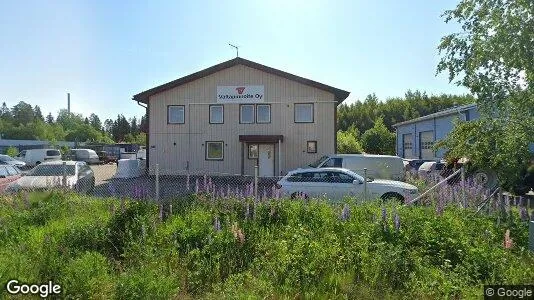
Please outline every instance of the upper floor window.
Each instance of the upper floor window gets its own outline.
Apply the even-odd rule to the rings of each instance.
[[[256,106],[257,113],[256,122],[259,123],[270,123],[271,121],[271,106],[268,104],[259,104],[257,105]]]
[[[181,105],[170,105],[166,108],[168,108],[168,116],[167,114],[168,119],[167,120],[168,124],[184,124],[185,122],[185,106]]]
[[[314,104],[312,103],[296,103],[294,106],[294,122],[297,123],[313,123],[314,121]]]
[[[209,108],[209,115],[210,121],[208,121],[212,124],[220,124],[224,123],[224,109],[223,105],[210,105]]]
[[[240,105],[240,123],[244,123],[246,124],[250,123],[254,123],[255,119],[255,105],[251,104],[248,104],[244,105]]]

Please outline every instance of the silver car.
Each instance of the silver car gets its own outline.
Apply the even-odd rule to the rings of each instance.
[[[17,160],[7,155],[1,155],[0,153],[0,164],[15,166],[19,168],[22,168],[26,166],[26,163],[22,161]]]

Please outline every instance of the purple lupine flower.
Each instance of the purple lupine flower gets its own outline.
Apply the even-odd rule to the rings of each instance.
[[[266,200],[267,198],[267,194],[266,189],[263,189],[263,191],[262,200]]]
[[[350,217],[350,209],[348,205],[346,204],[345,203],[341,214],[341,220],[344,221],[348,220]]]
[[[436,213],[438,216],[442,216],[444,211],[445,201],[445,200],[440,198],[437,202],[436,205]]]
[[[382,221],[385,224],[387,221],[387,211],[385,207],[383,207],[381,211]]]
[[[215,187],[214,189],[213,183],[211,177],[208,177],[208,184],[207,182],[208,189],[207,187],[207,192],[215,192]]]
[[[203,189],[206,190],[207,184],[207,177],[206,173],[203,177]]]
[[[397,212],[398,211],[395,211],[393,223],[394,223],[395,230],[398,231],[399,231],[401,223],[400,221],[400,217]]]
[[[247,201],[245,215],[245,219],[248,219],[250,216],[250,206],[248,202]]]
[[[507,195],[504,196],[505,202],[505,209],[506,213],[509,213],[510,211],[510,197]]]
[[[214,222],[214,230],[218,232],[221,231],[221,224],[219,220],[218,216],[216,216]]]
[[[190,176],[191,175],[187,174],[186,185],[186,190],[189,191],[190,189]]]
[[[527,208],[523,206],[520,206],[519,210],[520,212],[520,217],[522,221],[529,221],[530,219],[530,218]]]
[[[275,198],[276,188],[276,186],[274,185],[272,185],[271,190],[271,198]]]
[[[199,180],[197,177],[195,187],[195,194],[198,194],[199,192]]]
[[[281,193],[281,189],[276,189],[275,192],[275,196],[274,196],[276,200],[280,199]]]
[[[227,184],[227,197],[231,197],[231,189],[229,184]]]

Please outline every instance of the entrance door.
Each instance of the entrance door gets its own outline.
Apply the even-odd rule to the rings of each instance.
[[[258,157],[259,171],[259,176],[274,176],[274,144],[259,144],[259,153]]]

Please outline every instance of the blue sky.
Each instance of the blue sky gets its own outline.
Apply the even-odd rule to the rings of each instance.
[[[51,112],[55,115],[59,109],[66,107],[66,93],[70,91],[72,111],[86,115],[95,112],[103,119],[114,118],[120,113],[128,117],[142,115],[145,111],[131,100],[131,95],[235,57],[235,50],[228,46],[228,41],[240,45],[240,56],[266,65],[350,91],[348,102],[364,99],[367,94],[376,93],[379,98],[402,96],[409,89],[417,89],[431,93],[467,93],[466,89],[449,84],[445,75],[435,76],[436,65],[439,59],[437,46],[441,37],[458,29],[455,25],[445,24],[440,16],[444,10],[454,8],[457,1],[447,0],[437,1],[417,0],[397,1],[389,0],[365,1],[187,1],[12,1],[4,2],[0,11],[0,100],[11,106],[22,100],[41,107],[44,114]]]

